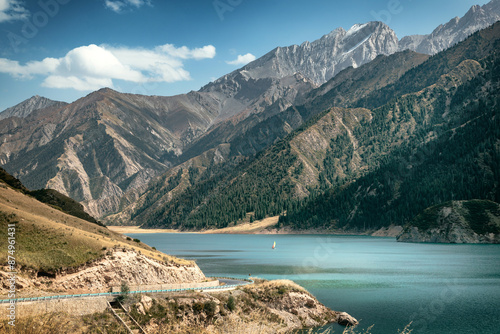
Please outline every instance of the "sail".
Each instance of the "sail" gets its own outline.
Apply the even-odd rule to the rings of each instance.
[[[275,240],[272,247],[272,249],[275,249],[276,245],[276,244]]]

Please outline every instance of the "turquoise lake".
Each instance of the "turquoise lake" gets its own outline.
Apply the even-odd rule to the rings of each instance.
[[[360,330],[373,325],[372,334],[393,334],[412,321],[413,333],[448,334],[463,333],[500,334],[500,245],[465,245],[397,243],[394,238],[317,235],[215,235],[193,234],[129,234],[132,238],[137,238],[163,252],[188,259],[195,259],[207,277],[213,275],[239,277],[253,276],[268,279],[291,279],[304,287],[331,309],[348,312],[360,321]],[[342,333],[342,327],[334,325],[335,333]],[[270,249],[276,240],[276,249]]]

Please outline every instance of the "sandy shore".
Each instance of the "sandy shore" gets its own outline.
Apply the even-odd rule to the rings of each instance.
[[[112,231],[124,234],[131,234],[162,233],[188,233],[211,234],[265,234],[271,232],[266,229],[275,225],[278,223],[279,216],[275,216],[251,223],[245,223],[235,226],[218,229],[195,232],[183,232],[173,229],[143,229],[138,226],[106,226]]]
[[[274,216],[276,217],[271,217],[258,221],[251,223],[243,223],[235,226],[223,228],[222,229],[208,230],[201,233],[205,234],[261,234],[270,233],[266,230],[270,227],[275,226],[278,222],[280,216]]]
[[[124,234],[137,234],[156,233],[181,233],[177,230],[171,229],[141,229],[140,226],[107,226],[108,229],[112,231]]]
[[[274,227],[278,222],[279,216],[275,216],[251,223],[245,223],[235,226],[228,227],[220,229],[216,229],[196,232],[186,232],[173,229],[141,229],[140,226],[106,226],[112,231],[124,234],[168,233],[186,233],[209,234],[317,234],[340,235],[362,235],[382,237],[396,237],[401,231],[403,227],[397,226],[392,226],[375,231],[359,232],[336,230],[315,229],[303,230],[294,230],[287,228],[278,229]]]

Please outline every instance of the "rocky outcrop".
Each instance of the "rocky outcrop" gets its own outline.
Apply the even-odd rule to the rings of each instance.
[[[388,227],[383,227],[376,231],[371,234],[371,236],[382,237],[396,237],[401,234],[403,230],[403,226],[398,226],[392,225]]]
[[[353,317],[347,313],[346,312],[342,312],[338,314],[337,323],[343,326],[355,326],[359,324],[358,320]]]
[[[142,295],[140,300],[141,301],[136,304],[135,305],[137,309],[138,312],[144,315],[146,315],[146,312],[150,310],[153,304],[153,299],[150,297],[146,295]]]
[[[51,275],[38,274],[31,278],[18,276],[16,283],[18,291],[22,294],[28,291],[39,294],[49,290],[68,294],[75,293],[108,292],[114,287],[120,286],[124,282],[129,286],[146,286],[164,284],[175,284],[195,282],[203,282],[206,278],[198,266],[194,263],[183,265],[171,262],[161,262],[142,255],[133,250],[119,249],[107,253],[103,258],[77,270],[76,272]],[[4,285],[1,290],[3,294],[9,288]],[[7,274],[0,272],[0,278]]]
[[[451,243],[500,243],[500,205],[493,202],[481,200],[472,200],[470,201],[452,201],[429,208],[415,218],[411,223],[407,225],[396,240],[403,242]]]
[[[98,291],[109,290],[110,287],[117,286],[124,282],[130,285],[148,285],[178,283],[201,282],[206,278],[197,265],[189,266],[182,266],[170,263],[162,263],[130,250],[128,251],[119,250],[111,253],[90,266],[73,274],[65,275],[56,278],[53,282],[52,287],[60,287],[66,290],[81,290]]]
[[[258,282],[237,290],[212,293],[199,293],[187,295],[175,295],[164,298],[153,296],[153,298],[138,297],[128,301],[126,307],[139,323],[147,332],[159,332],[167,323],[171,332],[198,332],[203,328],[209,333],[288,333],[298,329],[321,326],[330,323],[337,322],[339,318],[344,325],[357,325],[356,319],[346,313],[333,311],[323,305],[313,296],[301,287],[290,281],[284,280]],[[161,317],[155,316],[161,313]]]

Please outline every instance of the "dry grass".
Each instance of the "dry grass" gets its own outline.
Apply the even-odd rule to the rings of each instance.
[[[0,183],[0,212],[2,216],[0,220],[0,249],[7,249],[7,223],[16,222],[16,260],[19,268],[28,268],[52,271],[65,268],[77,267],[87,262],[98,259],[104,255],[107,249],[118,247],[132,249],[160,262],[169,262],[187,266],[191,266],[195,262],[176,258],[162,253],[142,243],[138,243],[123,235],[89,222],[64,213],[10,188]],[[6,263],[7,252],[0,252],[0,263]]]
[[[266,319],[267,317],[263,310],[252,310],[243,317],[232,316],[221,319],[215,323],[215,328],[213,333],[220,334],[245,333],[246,334],[273,334],[279,332],[281,325],[276,323],[269,323]]]
[[[26,318],[16,319],[15,326],[11,326],[5,321],[0,322],[0,334],[52,334],[56,333],[61,334],[66,334],[81,333],[79,319],[72,318],[66,314],[60,313],[50,313],[42,316]]]

